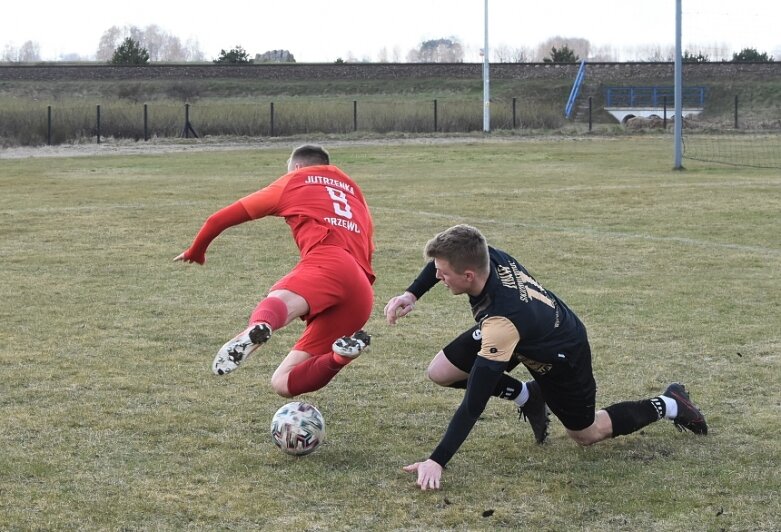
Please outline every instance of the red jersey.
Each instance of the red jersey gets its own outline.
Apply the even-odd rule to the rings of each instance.
[[[239,200],[251,218],[256,219],[270,215],[284,217],[291,230],[302,257],[319,245],[330,245],[344,249],[355,259],[372,283],[375,278],[371,263],[374,248],[373,239],[373,221],[367,204],[361,190],[353,180],[334,165],[305,166],[284,175],[266,187]]]

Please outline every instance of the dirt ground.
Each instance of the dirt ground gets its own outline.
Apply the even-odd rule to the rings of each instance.
[[[313,142],[309,139],[293,138],[222,138],[186,139],[152,139],[148,141],[116,140],[102,140],[100,144],[96,143],[61,144],[56,146],[20,147],[0,148],[0,159],[22,159],[44,157],[70,157],[112,155],[153,154],[258,149],[292,149],[302,144]],[[408,137],[392,138],[330,139],[318,139],[314,142],[330,148],[343,146],[372,145],[440,144],[514,142],[522,140],[518,137],[495,137],[478,134],[468,136]]]
[[[524,137],[513,135],[498,136],[493,134],[485,135],[479,134],[447,136],[386,137],[350,139],[346,138],[320,138],[315,140],[303,138],[256,138],[218,137],[198,139],[152,139],[145,141],[104,139],[99,145],[95,142],[33,147],[14,147],[0,148],[0,159],[21,159],[28,158],[150,154],[258,149],[292,149],[299,145],[312,142],[331,148],[343,146],[375,145],[401,145],[498,143],[507,142],[530,142],[544,140],[564,140],[572,138],[563,136],[549,137]]]

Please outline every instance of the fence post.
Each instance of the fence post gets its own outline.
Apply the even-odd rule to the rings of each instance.
[[[185,107],[185,124],[182,132],[185,138],[189,138],[191,132],[195,138],[199,138],[199,137],[192,126],[189,117],[189,112],[190,104],[186,102]]]
[[[274,104],[272,101],[270,104],[270,135],[271,137],[275,136],[274,127]]]
[[[96,136],[97,144],[101,144],[101,129],[100,125],[101,111],[100,105],[99,103],[96,107]]]
[[[357,126],[357,100],[353,100],[353,131],[357,131],[358,127]]]
[[[144,137],[144,141],[148,141],[149,138],[148,133],[148,108],[147,104],[144,104],[143,111],[143,121]]]
[[[738,116],[738,95],[735,95],[734,102],[734,125],[735,129],[739,129]]]
[[[434,122],[434,132],[437,132],[438,128],[438,123],[437,125],[438,118],[437,113],[438,115],[437,104],[437,99],[434,99],[433,102]]]
[[[589,96],[588,101],[588,131],[591,132],[592,130],[592,126],[593,122],[592,117],[592,110],[593,106],[592,105],[593,97]]]
[[[51,104],[47,108],[47,145],[51,146],[52,142],[52,115]]]
[[[517,124],[516,117],[516,97],[512,97],[512,128],[515,129]]]
[[[667,124],[667,97],[665,94],[663,97],[663,127],[666,132]]]

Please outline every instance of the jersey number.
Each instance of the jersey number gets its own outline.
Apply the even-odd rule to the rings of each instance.
[[[533,278],[520,272],[520,280],[524,285],[530,298],[537,300],[555,309],[555,304],[551,298],[546,295],[545,291],[540,284],[536,282]]]
[[[332,205],[335,213],[336,214],[347,219],[352,219],[353,215],[345,193],[341,190],[335,189],[327,186],[325,187],[328,192],[330,197],[333,201]]]

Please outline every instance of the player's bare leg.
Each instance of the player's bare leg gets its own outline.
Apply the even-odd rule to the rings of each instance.
[[[600,410],[595,413],[595,421],[588,427],[584,429],[576,431],[567,429],[566,431],[569,436],[581,446],[588,446],[598,442],[612,437],[613,433],[613,428],[612,421],[607,411]]]
[[[464,381],[469,377],[469,374],[456,367],[453,363],[449,361],[443,351],[439,351],[430,363],[426,371],[426,377],[435,383],[441,386],[448,386],[454,383]]]
[[[295,396],[290,391],[288,386],[290,373],[299,365],[313,357],[308,352],[297,350],[292,350],[283,360],[277,368],[272,376],[271,383],[273,390],[279,395],[283,397],[290,398]]]

